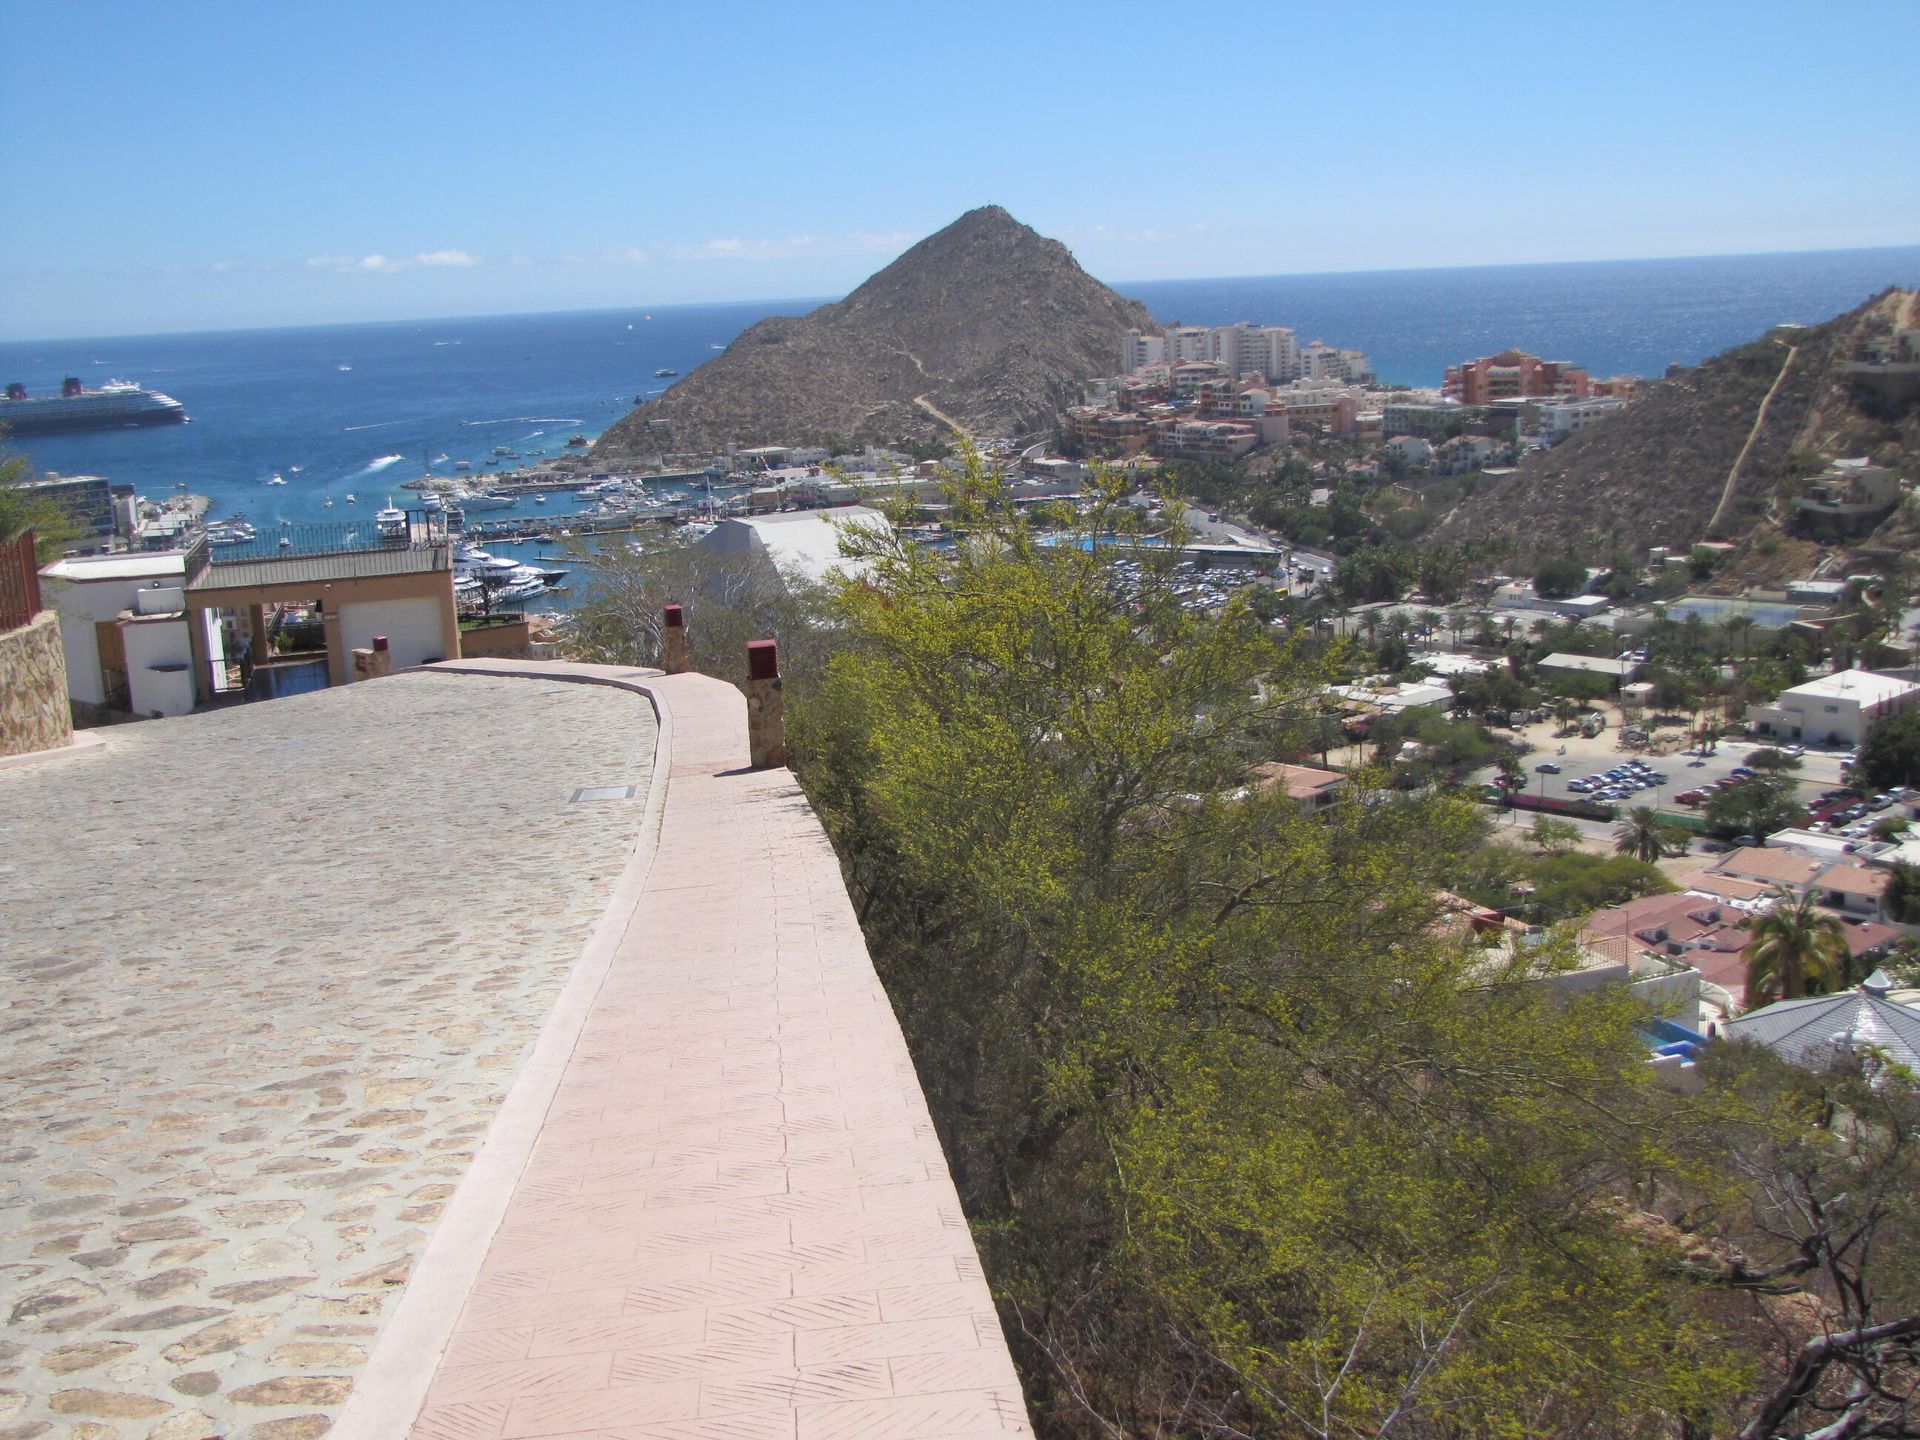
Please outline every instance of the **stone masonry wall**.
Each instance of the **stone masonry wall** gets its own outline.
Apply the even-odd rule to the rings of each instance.
[[[58,616],[47,609],[23,627],[0,634],[0,757],[62,747],[71,741],[72,727],[65,665]]]

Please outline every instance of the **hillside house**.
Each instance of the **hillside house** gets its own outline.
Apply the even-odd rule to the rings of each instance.
[[[1890,514],[1900,501],[1901,491],[1899,479],[1893,472],[1863,459],[1845,459],[1832,462],[1826,471],[1810,480],[1796,504],[1796,516],[1804,529],[1817,536],[1842,536],[1868,533]]]

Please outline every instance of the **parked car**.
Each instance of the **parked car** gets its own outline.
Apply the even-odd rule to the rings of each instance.
[[[1698,789],[1689,789],[1674,796],[1675,801],[1690,806],[1700,806],[1706,798],[1705,793]]]
[[[1583,779],[1576,779],[1568,782],[1567,788],[1571,793],[1587,793],[1593,788],[1589,782]]]
[[[1535,765],[1536,773],[1557,775],[1561,773],[1562,768],[1558,763],[1547,761]]]

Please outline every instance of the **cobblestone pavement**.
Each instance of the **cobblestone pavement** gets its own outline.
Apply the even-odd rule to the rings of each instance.
[[[462,1175],[637,838],[656,733],[649,706],[629,692],[539,681],[413,674],[219,713],[113,729],[110,750],[0,773],[0,1330],[0,1439],[300,1440],[325,1433],[448,1196]],[[571,802],[578,787],[631,785],[636,798]]]

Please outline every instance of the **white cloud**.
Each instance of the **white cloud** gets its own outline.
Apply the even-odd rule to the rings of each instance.
[[[447,249],[420,253],[410,257],[390,257],[378,252],[359,257],[324,255],[310,257],[306,263],[309,267],[343,273],[392,273],[416,267],[446,268],[471,268],[483,264],[479,258],[464,250]]]
[[[858,231],[835,236],[796,235],[747,240],[736,237],[717,237],[698,244],[675,245],[668,251],[674,258],[692,260],[735,260],[766,261],[818,256],[838,256],[897,251],[921,237],[907,232],[882,233]]]

